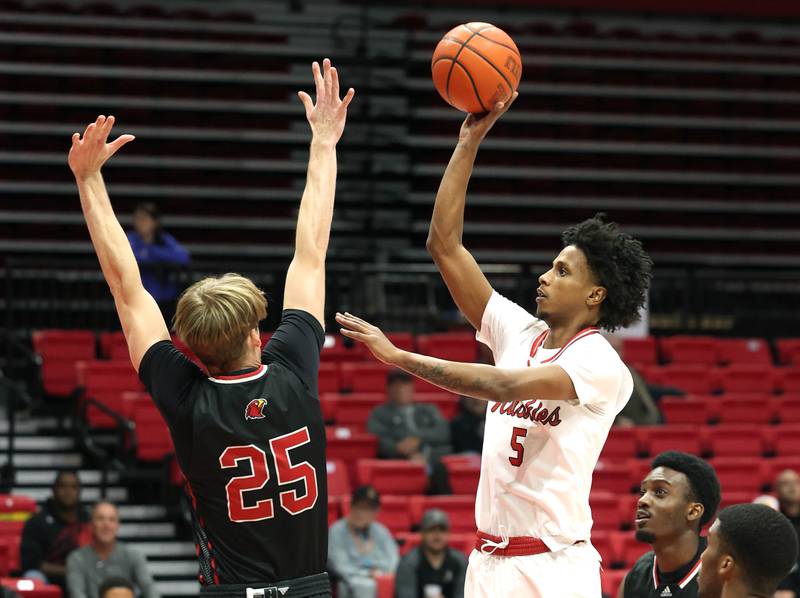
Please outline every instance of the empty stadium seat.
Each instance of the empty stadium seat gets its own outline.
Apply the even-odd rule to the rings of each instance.
[[[713,407],[718,400],[713,397],[708,397],[691,395],[686,397],[675,397],[667,396],[663,397],[659,403],[659,408],[666,422],[671,425],[679,424],[684,424],[705,425],[710,422],[713,417]]]
[[[677,388],[686,392],[696,394],[709,394],[719,390],[719,381],[714,370],[694,364],[675,364],[656,368],[652,368],[648,370],[657,376],[657,382],[664,385]]]
[[[452,333],[446,333],[422,335],[417,338],[417,344],[420,353],[447,360],[462,362],[475,362],[477,358],[477,342],[473,332],[456,332]]]
[[[696,336],[674,336],[660,339],[661,352],[668,363],[698,365],[713,365],[718,362],[717,345],[715,338]]]
[[[123,333],[119,331],[117,332],[104,332],[99,335],[99,339],[101,355],[106,359],[117,360],[122,360],[129,359],[129,350]]]
[[[75,366],[75,362],[95,359],[95,338],[92,332],[84,330],[40,330],[32,332],[32,341],[34,349],[42,360],[41,371],[43,387],[47,394],[57,396],[67,396],[75,390],[78,384]]]
[[[610,431],[602,450],[600,459],[609,460],[624,460],[637,457],[639,452],[637,435],[635,429],[629,428],[613,427]]]
[[[744,458],[722,457],[715,458],[710,461],[716,472],[721,486],[727,492],[737,492],[760,493],[763,483],[762,458]]]
[[[150,462],[160,462],[174,452],[172,441],[168,428],[157,408],[153,405],[152,409],[138,409],[133,415],[133,421],[135,425],[136,441],[136,455],[139,460]]]
[[[786,365],[800,365],[800,338],[785,338],[776,340],[776,346],[778,354],[779,363]]]
[[[371,484],[381,494],[411,495],[425,493],[428,482],[424,464],[400,460],[388,460],[360,459],[357,464],[357,471],[360,484]]]
[[[766,425],[770,423],[775,416],[773,400],[769,395],[765,394],[756,393],[746,398],[729,398],[725,395],[720,399],[719,406],[719,421],[721,424],[728,423],[748,423]]]
[[[707,429],[709,446],[711,451],[715,457],[760,457],[764,452],[764,444],[762,432],[763,425],[749,424],[725,424]]]
[[[387,376],[391,368],[381,363],[370,361],[361,363],[357,362],[351,363],[342,363],[341,368],[342,378],[341,382],[343,388],[350,390],[355,393],[386,393],[387,385]]]
[[[398,532],[395,536],[401,557],[403,556],[421,544],[421,534],[418,532],[410,532],[406,531],[404,532]]]
[[[606,464],[599,461],[593,473],[592,484],[591,488],[593,492],[600,491],[604,491],[621,494],[625,494],[630,493],[632,488],[631,471],[627,465],[617,464]]]
[[[350,496],[351,492],[351,488],[348,471],[344,462],[340,460],[327,459],[327,471],[328,497],[337,497]]]
[[[758,495],[758,493],[752,492],[729,492],[723,488],[719,507],[718,511],[732,505],[752,502]]]
[[[800,367],[795,367],[791,368],[787,368],[780,371],[778,377],[778,384],[783,393],[800,393]]]
[[[382,574],[376,575],[375,579],[376,585],[376,598],[394,598],[395,594],[395,575],[392,573],[384,573]]]
[[[386,402],[386,398],[385,394],[377,393],[361,393],[352,395],[345,394],[339,395],[336,401],[335,421],[337,425],[355,427],[365,430],[370,415],[376,407]]]
[[[425,511],[432,509],[439,509],[447,513],[450,523],[450,530],[455,533],[474,532],[476,528],[475,517],[475,495],[453,495],[451,496],[415,496],[410,499],[410,507],[413,525],[420,526]]]
[[[480,462],[474,463],[457,462],[453,463],[444,462],[446,468],[448,472],[448,476],[451,489],[454,494],[460,494],[464,495],[468,494],[475,495],[478,488],[480,476]]]
[[[639,436],[640,446],[652,457],[669,450],[677,450],[694,454],[701,455],[703,451],[703,444],[697,428],[689,426],[643,426],[636,429]]]
[[[655,365],[658,363],[658,355],[656,338],[649,336],[642,338],[627,338],[623,340],[623,358],[625,362],[637,368],[644,366]]]
[[[782,397],[778,399],[774,399],[774,409],[776,417],[781,423],[800,423],[800,395],[796,398]]]
[[[785,457],[800,456],[800,425],[796,424],[786,424],[778,427],[774,433],[774,449],[776,456]]]
[[[318,378],[318,389],[319,393],[334,392],[338,393],[341,389],[341,376],[340,365],[337,363],[320,363]]]
[[[774,369],[771,365],[755,365],[735,363],[725,368],[718,368],[717,375],[723,392],[772,393],[776,387],[777,380]]]
[[[590,493],[589,502],[591,510],[593,522],[592,533],[594,538],[595,531],[612,531],[619,530],[622,524],[622,515],[620,511],[620,506],[619,495],[615,493],[606,491],[594,491]]]
[[[717,347],[719,363],[725,365],[734,363],[767,365],[772,365],[772,357],[769,346],[765,340],[757,338],[751,338],[747,339],[739,338],[734,339],[717,339]]]

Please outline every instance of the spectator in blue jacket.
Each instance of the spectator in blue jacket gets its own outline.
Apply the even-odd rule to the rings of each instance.
[[[137,204],[133,216],[134,230],[128,233],[128,238],[141,271],[142,282],[147,291],[152,295],[161,308],[167,322],[171,322],[179,290],[172,275],[176,267],[189,265],[190,257],[189,252],[171,235],[162,229],[160,209],[151,202]]]

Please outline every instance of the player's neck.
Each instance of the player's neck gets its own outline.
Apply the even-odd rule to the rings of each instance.
[[[580,332],[585,329],[595,325],[594,323],[587,322],[583,319],[576,319],[574,321],[560,322],[549,322],[549,332],[542,346],[546,349],[555,349],[563,347],[565,345]]]
[[[261,364],[260,360],[250,358],[246,358],[229,364],[223,364],[223,367],[218,368],[211,366],[208,367],[209,374],[213,376],[224,375],[243,370],[253,369],[257,369]]]
[[[661,544],[657,542],[653,544],[654,551],[657,561],[658,569],[662,572],[674,572],[690,563],[694,558],[697,553],[699,545],[699,537],[694,531],[686,530],[688,531],[675,539],[671,539],[667,542]]]

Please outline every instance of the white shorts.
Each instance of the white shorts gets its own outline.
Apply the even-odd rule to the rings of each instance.
[[[591,544],[587,542],[568,547],[559,551],[530,556],[508,557],[486,555],[476,550],[471,553],[467,570],[464,598],[601,598],[600,555]]]

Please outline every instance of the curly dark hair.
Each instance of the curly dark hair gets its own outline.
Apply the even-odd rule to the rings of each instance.
[[[701,528],[712,519],[719,506],[721,495],[720,483],[712,466],[702,459],[692,454],[676,451],[667,451],[656,456],[651,463],[651,468],[666,467],[684,474],[689,481],[690,496],[686,497],[691,501],[703,504],[704,511],[699,523],[699,528]]]
[[[784,515],[767,506],[749,503],[733,505],[722,510],[718,516],[720,541],[730,552],[744,573],[745,580],[750,589],[760,593],[772,595],[778,585],[789,573],[796,561],[798,554],[798,537],[793,525]]]
[[[598,213],[593,217],[571,227],[562,233],[562,242],[564,247],[572,245],[580,249],[586,257],[589,266],[598,281],[607,291],[607,296],[600,306],[599,326],[611,332],[634,323],[640,319],[640,308],[645,304],[652,271],[653,262],[644,250],[640,241],[627,234],[620,231],[615,223],[606,222],[606,214]]]

